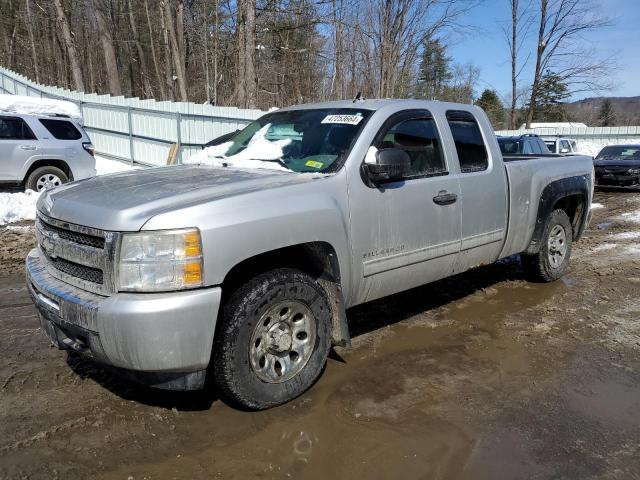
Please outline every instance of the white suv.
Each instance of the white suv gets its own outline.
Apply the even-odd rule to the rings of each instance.
[[[31,115],[7,113],[0,113],[0,183],[5,184],[22,185],[27,189],[42,191],[72,181],[91,177],[96,175],[94,148],[82,126],[77,120],[61,115]]]

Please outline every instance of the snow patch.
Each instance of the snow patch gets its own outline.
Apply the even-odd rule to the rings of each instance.
[[[0,193],[0,225],[3,225],[23,220],[35,220],[36,204],[40,194],[31,190],[25,192],[13,193]]]
[[[627,232],[623,232],[616,234],[612,235],[612,239],[613,238],[617,240],[629,240],[636,239],[640,238],[640,231],[629,231]]]
[[[275,161],[279,159],[283,156],[283,148],[291,143],[291,139],[286,139],[271,141],[265,138],[271,124],[267,124],[256,132],[247,145],[245,149],[234,155],[226,156],[226,153],[233,144],[233,142],[227,142],[220,145],[209,147],[193,155],[183,162],[184,164],[207,165],[217,167],[244,168],[249,169],[268,169],[284,171],[290,171],[283,166]]]
[[[592,252],[606,251],[609,250],[614,249],[618,247],[618,245],[613,243],[607,243],[599,245],[592,249]]]
[[[640,223],[640,210],[637,211],[624,213],[620,216],[622,216],[623,220],[628,221]]]
[[[603,205],[599,203],[593,203],[592,202],[591,207],[592,210],[604,208],[604,205]]]
[[[140,166],[134,166],[120,161],[108,159],[100,156],[96,156],[96,167],[97,175],[104,175],[126,171],[137,170],[141,168]]]
[[[30,190],[29,191],[16,193],[0,192],[0,226],[24,220],[35,220],[36,208],[36,204],[40,194]],[[96,156],[96,169],[98,175],[102,175],[138,169],[140,168],[117,161]],[[14,226],[13,230],[21,226]]]
[[[29,115],[50,115],[61,114],[77,119],[83,119],[78,106],[71,102],[37,97],[23,96],[4,94],[0,94],[0,112],[6,112]]]

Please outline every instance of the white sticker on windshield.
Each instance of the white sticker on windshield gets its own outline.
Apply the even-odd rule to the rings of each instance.
[[[323,124],[339,124],[354,125],[358,125],[363,118],[361,115],[341,115],[336,114],[332,115],[328,115],[320,122]]]

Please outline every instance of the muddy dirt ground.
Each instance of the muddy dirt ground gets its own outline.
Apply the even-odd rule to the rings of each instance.
[[[524,282],[518,261],[507,261],[350,310],[348,315],[354,340],[352,350],[336,349],[318,383],[300,398],[284,406],[256,414],[235,410],[217,400],[213,390],[202,394],[176,394],[145,389],[117,379],[92,364],[49,347],[37,323],[35,312],[24,286],[21,260],[33,239],[28,224],[0,230],[0,478],[209,479],[283,478],[338,479],[531,479],[640,478],[640,193],[600,192],[594,200],[601,204],[585,238],[575,246],[572,264],[566,278],[551,285]]]

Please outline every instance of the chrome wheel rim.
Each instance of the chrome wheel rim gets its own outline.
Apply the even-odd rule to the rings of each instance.
[[[262,380],[269,383],[282,383],[292,378],[300,372],[308,362],[312,354],[316,341],[316,321],[310,309],[303,303],[296,300],[286,300],[277,303],[268,309],[261,317],[254,329],[251,339],[249,354],[251,367],[255,374]]]
[[[551,266],[555,268],[559,267],[565,259],[567,251],[567,239],[564,227],[560,225],[555,225],[551,230],[548,241],[548,259]]]
[[[61,179],[57,175],[53,174],[46,174],[39,177],[36,184],[37,191],[48,190],[52,188],[56,187],[62,184]]]

